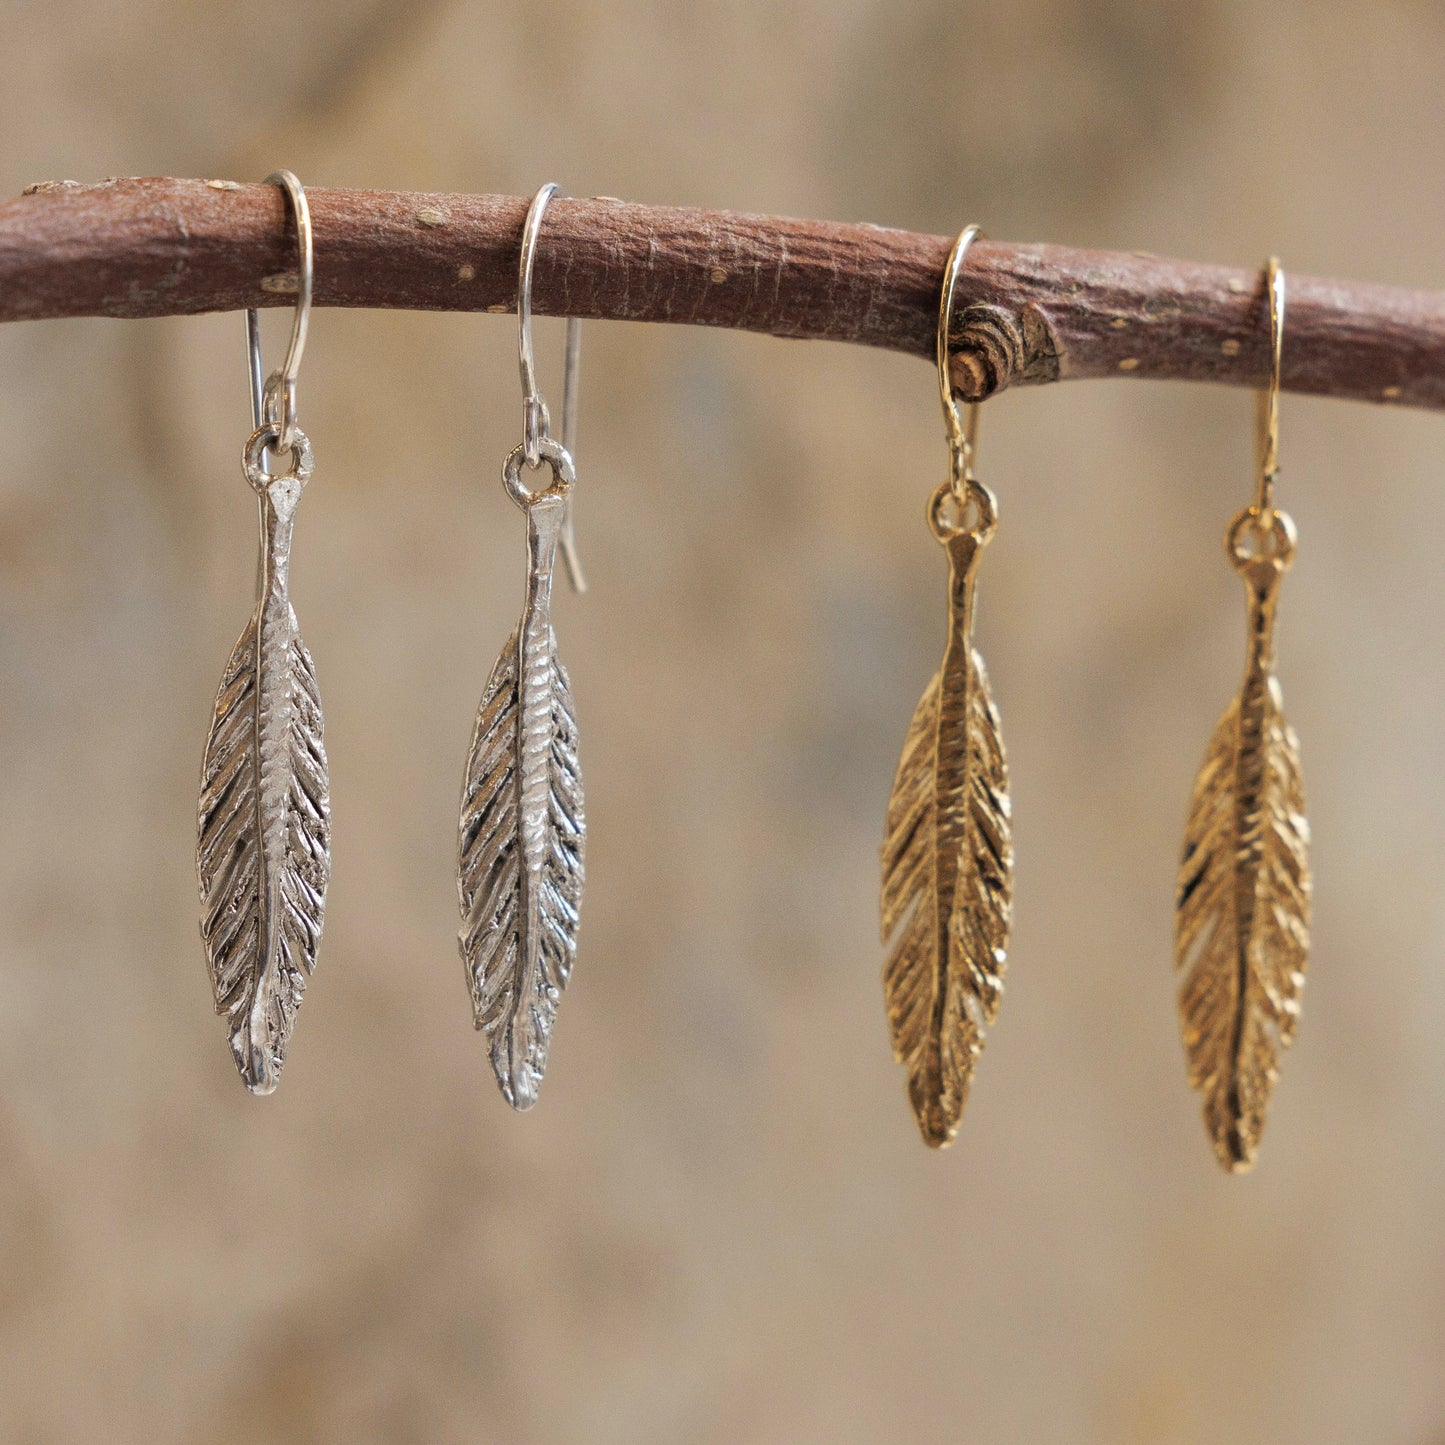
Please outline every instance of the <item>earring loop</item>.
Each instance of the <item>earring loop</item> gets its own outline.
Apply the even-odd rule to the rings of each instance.
[[[544,443],[551,441],[550,414],[538,384],[532,335],[532,277],[538,238],[546,206],[559,191],[555,182],[544,184],[534,196],[526,216],[520,248],[517,301],[519,368],[524,403],[524,434],[522,458],[530,469],[540,466],[545,456]],[[580,362],[580,320],[570,316],[566,318],[561,443],[570,463],[574,452],[577,409],[577,379]],[[570,497],[559,542],[573,591],[581,593],[587,589],[576,546]]]
[[[949,334],[956,282],[964,261],[974,241],[982,235],[979,225],[970,224],[957,237],[949,255],[940,296],[936,343],[936,359],[939,387],[951,459],[951,483],[956,494],[961,497],[966,483],[973,481],[972,466],[976,443],[979,412],[979,403],[969,403],[962,418],[954,396],[949,370]]]
[[[295,219],[298,249],[297,298],[290,337],[282,367],[262,381],[259,310],[247,309],[247,336],[253,424],[258,431],[264,424],[280,428],[275,448],[281,452],[292,450],[297,438],[296,381],[306,342],[313,295],[314,274],[312,229],[307,199],[301,183],[291,171],[283,169],[271,172],[264,181],[282,188]]]
[[[1254,509],[1262,519],[1273,510],[1274,490],[1278,471],[1279,403],[1280,399],[1285,308],[1285,277],[1277,257],[1271,255],[1266,262],[1265,274],[1270,342],[1270,362],[1267,388],[1258,395],[1258,433],[1259,475]]]

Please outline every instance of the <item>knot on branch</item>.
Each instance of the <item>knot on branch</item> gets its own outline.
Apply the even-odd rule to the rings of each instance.
[[[1058,345],[1051,325],[1038,307],[1029,302],[1017,312],[989,304],[979,303],[964,308],[951,350],[950,373],[953,388],[965,401],[982,401],[1016,382],[1036,383],[1057,380],[1060,370]]]

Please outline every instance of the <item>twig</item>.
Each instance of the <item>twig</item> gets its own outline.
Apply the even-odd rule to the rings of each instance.
[[[939,280],[951,239],[882,228],[593,200],[556,200],[549,209],[536,262],[534,300],[539,313],[703,325],[870,345],[931,356]],[[1010,385],[1118,375],[1260,385],[1267,370],[1260,273],[1144,255],[983,241],[969,255],[953,339],[955,386],[977,400]],[[180,179],[119,179],[90,184],[47,182],[0,206],[0,320],[72,316],[147,317],[287,304],[295,283],[293,244],[280,192],[269,186]],[[463,311],[511,310],[525,200],[512,197],[334,190],[308,189],[315,227],[316,304]],[[1290,275],[1283,380],[1287,390],[1445,409],[1445,295]]]

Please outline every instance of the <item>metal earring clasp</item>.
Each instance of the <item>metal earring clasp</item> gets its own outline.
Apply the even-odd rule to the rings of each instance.
[[[939,388],[951,458],[951,482],[960,504],[964,499],[965,484],[972,481],[980,404],[970,401],[962,418],[953,391],[949,369],[949,334],[957,279],[969,250],[982,233],[978,225],[970,224],[958,236],[950,253],[941,290],[936,337],[936,358]]]
[[[548,182],[539,189],[531,202],[524,226],[520,250],[517,307],[519,334],[519,365],[524,407],[523,459],[529,468],[539,467],[557,445],[550,432],[550,413],[538,385],[531,328],[533,267],[540,229],[547,204],[558,191],[557,184]],[[577,411],[577,380],[580,357],[580,320],[570,316],[566,318],[561,441],[560,445],[569,473],[573,468]],[[573,519],[573,500],[570,487],[559,544],[573,590],[579,594],[588,590],[576,546]]]
[[[975,479],[973,465],[976,453],[980,403],[970,401],[961,415],[955,398],[949,370],[949,336],[957,279],[973,242],[983,233],[978,225],[970,224],[958,236],[949,254],[940,294],[936,339],[936,363],[938,384],[950,454],[950,475],[930,499],[927,514],[930,528],[941,543],[970,531],[981,545],[989,540],[997,524],[997,503],[990,490]]]
[[[1257,447],[1258,469],[1254,499],[1233,521],[1226,536],[1226,550],[1236,567],[1247,568],[1261,559],[1287,569],[1292,563],[1296,542],[1295,526],[1289,516],[1276,508],[1275,497],[1279,466],[1280,401],[1286,290],[1284,273],[1276,256],[1268,257],[1264,271],[1270,351],[1267,385],[1257,393]]]
[[[1273,507],[1275,484],[1279,469],[1278,452],[1282,356],[1285,310],[1285,277],[1278,258],[1271,255],[1266,262],[1265,274],[1270,342],[1270,363],[1267,387],[1258,394],[1258,441],[1259,471],[1255,507],[1261,519],[1267,524]]]
[[[283,169],[269,173],[264,182],[282,187],[295,220],[298,248],[297,297],[290,337],[282,367],[263,379],[259,310],[247,309],[246,316],[251,405],[254,429],[276,428],[275,451],[281,453],[292,451],[297,439],[297,379],[306,341],[313,296],[314,276],[312,226],[305,191],[295,174]]]

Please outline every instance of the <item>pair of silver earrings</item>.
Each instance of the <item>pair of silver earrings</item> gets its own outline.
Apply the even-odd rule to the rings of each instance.
[[[296,381],[308,326],[314,275],[311,225],[305,192],[292,172],[279,170],[266,178],[283,189],[295,220],[299,257],[296,311],[284,366],[262,383],[258,312],[246,313],[254,430],[243,451],[243,473],[260,500],[260,550],[256,604],[221,678],[204,755],[198,821],[201,927],[218,1013],[225,1017],[236,1068],[251,1093],[269,1094],[277,1085],[306,984],[316,964],[330,871],[330,804],[321,703],[314,667],[288,596],[289,553],[296,506],[313,469],[312,445],[297,424]],[[531,283],[537,236],[554,184],[539,190],[526,217],[518,272],[519,357],[524,397],[524,440],[508,454],[501,473],[505,490],[527,516],[528,559],[523,614],[493,668],[481,699],[467,762],[460,809],[458,863],[461,948],[476,1027],[487,1035],[492,1066],[504,1098],[519,1111],[536,1103],[559,1001],[574,962],[583,877],[585,822],[575,714],[551,619],[552,580],[559,548],[576,591],[585,587],[570,526],[579,323],[568,318],[562,436],[555,439],[537,383],[531,336]],[[546,466],[551,483],[532,488],[525,476]]]

